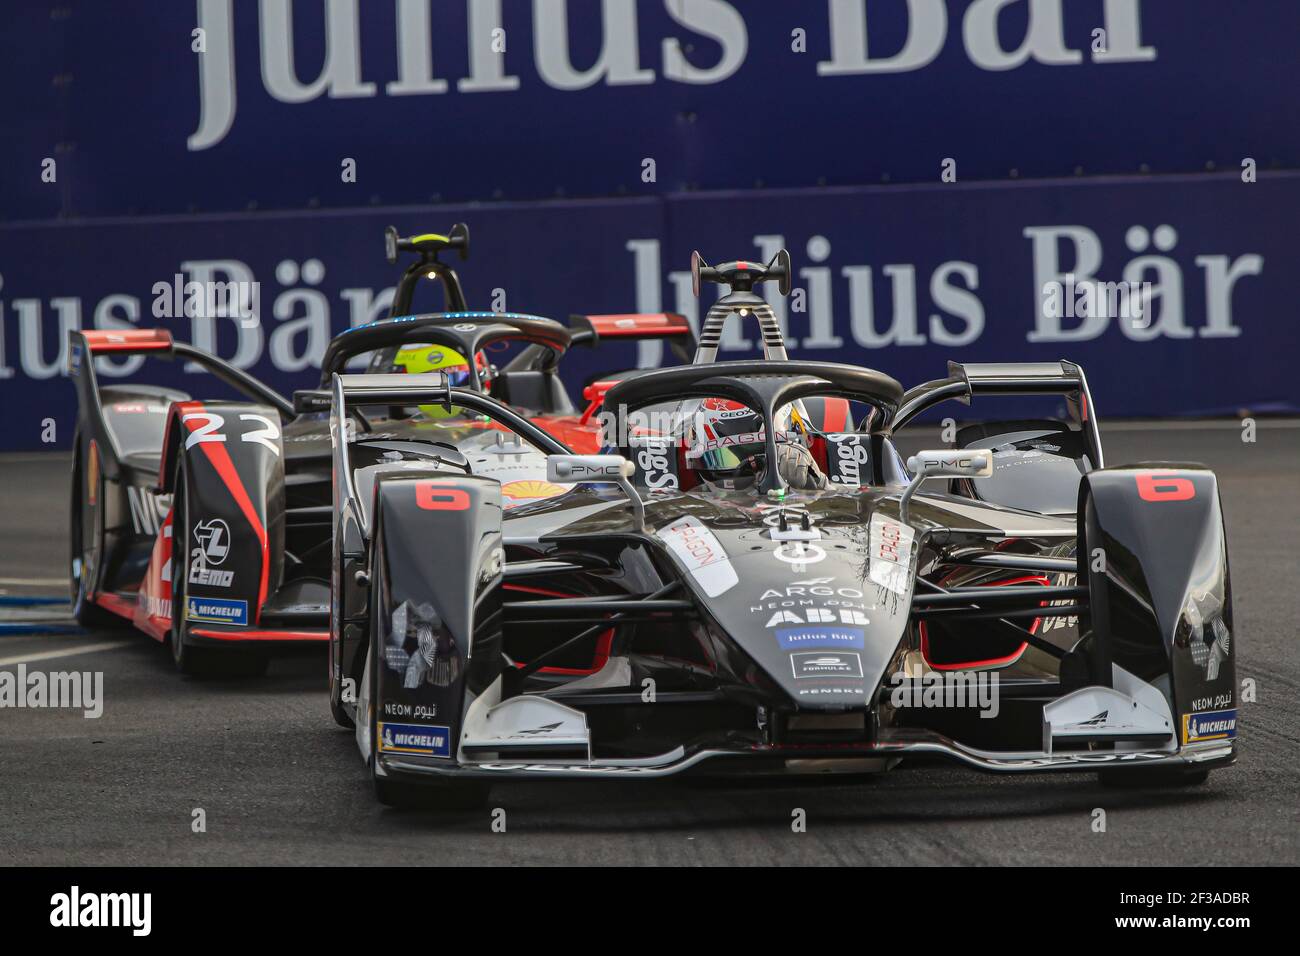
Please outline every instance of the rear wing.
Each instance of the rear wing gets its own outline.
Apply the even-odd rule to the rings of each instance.
[[[1059,395],[1065,398],[1072,420],[1079,425],[1090,459],[1096,468],[1105,467],[1097,418],[1084,372],[1079,365],[1065,360],[1044,363],[948,363],[949,378],[924,383],[907,391],[891,424],[896,432],[921,413],[945,401],[954,400],[969,405],[972,397],[978,395]]]
[[[67,371],[76,389],[81,419],[91,438],[103,449],[111,451],[104,459],[106,472],[114,476],[122,455],[117,439],[106,420],[94,359],[103,356],[145,355],[170,361],[179,358],[194,362],[252,401],[274,407],[286,420],[293,417],[293,406],[288,400],[252,376],[219,358],[189,344],[175,341],[167,329],[127,329],[87,330],[73,329],[68,331]]]
[[[197,364],[234,389],[254,401],[274,406],[286,419],[294,416],[292,402],[246,372],[215,356],[189,344],[175,341],[166,329],[85,330],[72,329],[68,332],[68,372],[78,383],[85,382],[92,388],[97,402],[98,389],[93,362],[86,359],[109,354],[116,356],[143,354],[167,360],[179,357]]]
[[[106,353],[138,353],[162,351],[171,352],[174,346],[170,332],[164,329],[125,329],[121,330],[86,330],[77,332],[89,353],[96,355]]]
[[[595,348],[602,339],[616,339],[637,341],[658,339],[664,340],[683,363],[690,363],[696,346],[696,338],[686,317],[677,313],[646,313],[642,314],[574,314],[569,317],[569,326],[574,332],[573,343]]]

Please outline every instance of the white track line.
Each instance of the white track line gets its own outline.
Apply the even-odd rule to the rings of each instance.
[[[120,648],[133,642],[122,640],[120,641],[104,642],[71,648],[67,648],[5,658],[0,658],[0,667],[29,663],[37,661],[87,654],[105,650]]]
[[[53,578],[24,578],[0,577],[0,587],[5,586],[67,586],[69,582],[67,577]]]

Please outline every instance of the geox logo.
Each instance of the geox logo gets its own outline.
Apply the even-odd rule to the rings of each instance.
[[[81,893],[78,886],[73,885],[68,893],[56,893],[51,898],[50,925],[54,927],[131,927],[134,936],[149,936],[151,929],[151,893]]]

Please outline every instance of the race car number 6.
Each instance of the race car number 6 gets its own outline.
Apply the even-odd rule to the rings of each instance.
[[[1195,487],[1189,479],[1181,477],[1171,477],[1177,473],[1169,471],[1138,472],[1135,477],[1139,495],[1145,501],[1179,501],[1192,499],[1195,495]]]

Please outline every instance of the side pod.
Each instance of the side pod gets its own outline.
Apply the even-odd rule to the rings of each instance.
[[[466,706],[495,680],[502,668],[501,595],[504,562],[500,484],[492,480],[465,475],[429,477],[399,472],[376,475],[371,558],[370,683],[371,714],[358,716],[358,724],[367,719],[375,743],[376,773],[384,775],[386,761],[449,763],[455,759]]]
[[[1092,658],[1095,682],[1109,684],[1111,662],[1165,691],[1178,726],[1180,746],[1235,737],[1236,710],[1232,600],[1226,540],[1215,474],[1200,465],[1151,463],[1093,471],[1081,480],[1079,495],[1079,581],[1088,580],[1090,591],[1088,622],[1093,632]]]

